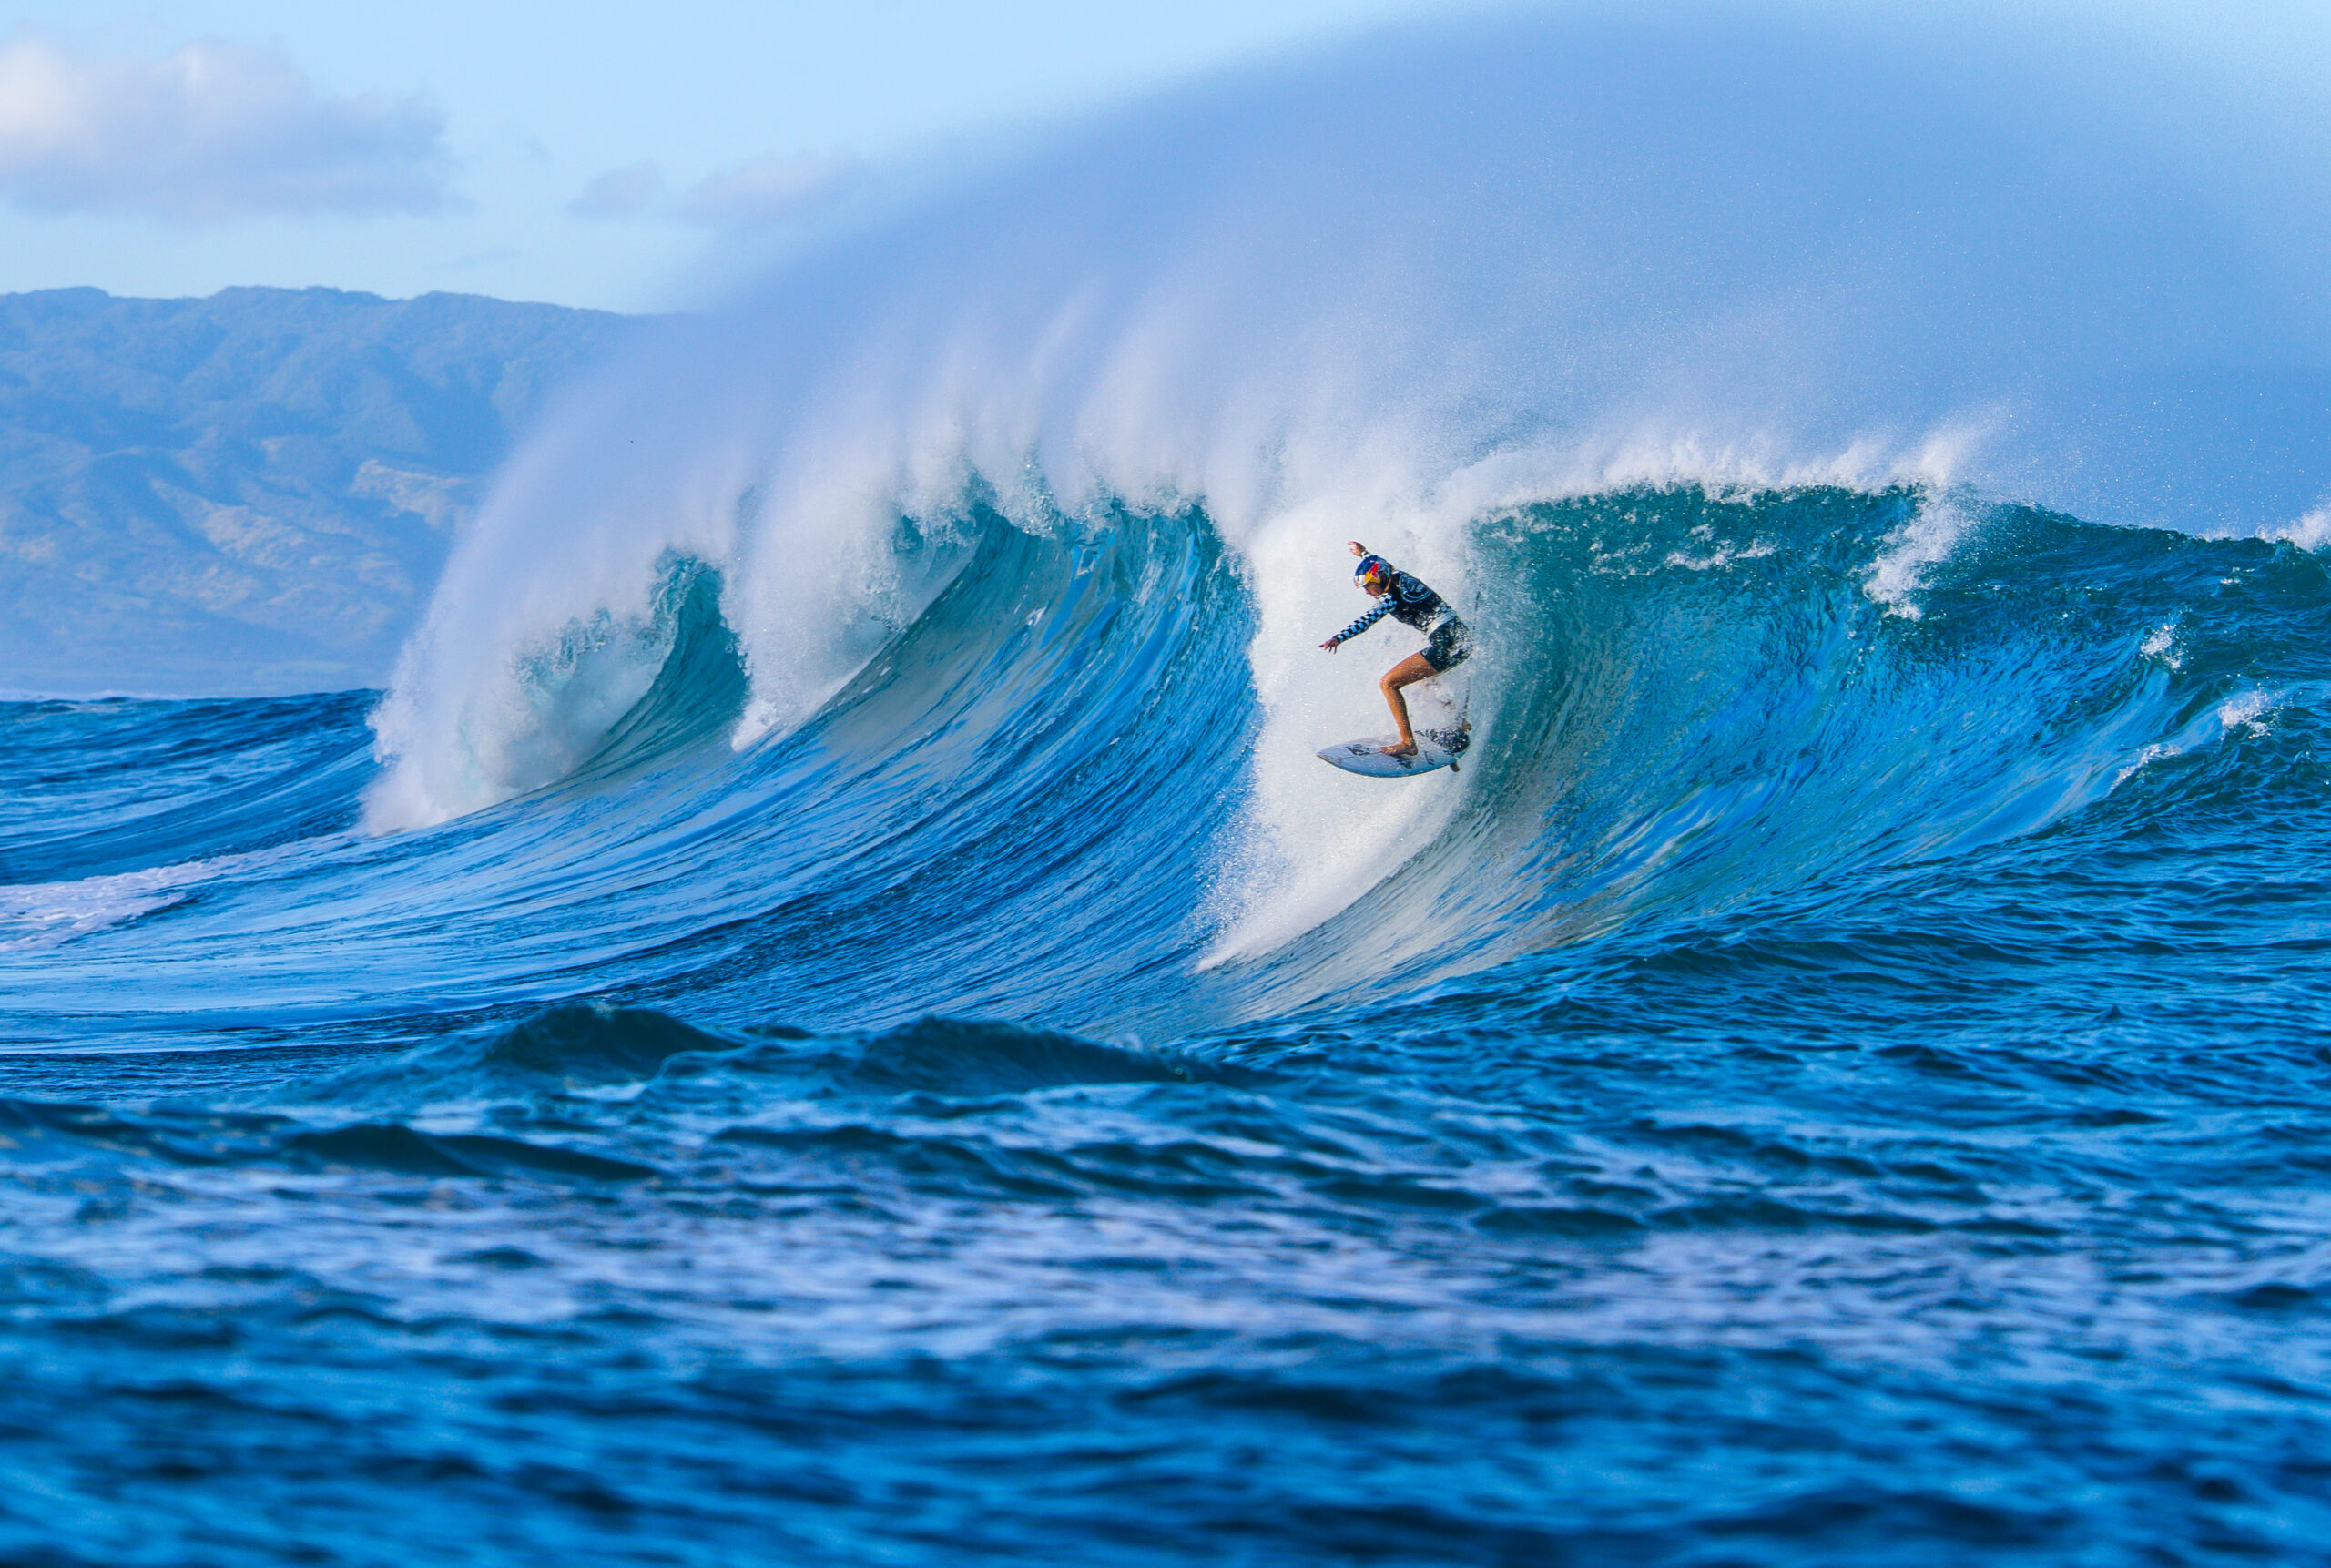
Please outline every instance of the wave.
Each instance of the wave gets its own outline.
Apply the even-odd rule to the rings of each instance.
[[[893,206],[788,260],[763,283],[609,372],[517,457],[462,544],[376,722],[392,776],[372,799],[376,830],[435,822],[566,776],[660,667],[673,562],[713,571],[748,686],[735,742],[798,728],[923,609],[963,557],[955,524],[982,506],[1037,535],[1133,512],[1202,507],[1247,571],[1267,639],[1308,606],[1297,566],[1356,534],[1461,591],[1476,519],[1501,509],[1650,486],[1954,485],[2097,521],[2215,533],[2300,532],[2331,487],[2319,427],[2331,372],[2331,326],[2314,270],[2331,217],[2326,166],[2295,126],[2323,123],[2320,87],[2229,78],[2206,63],[2233,46],[2066,12],[1949,30],[1909,19],[1724,5],[1634,18],[1595,8],[1389,35],[1331,56],[1203,84],[1078,127],[1048,148]],[[591,670],[545,702],[541,668],[575,660]]]
[[[634,1162],[491,1134],[429,1133],[398,1123],[357,1123],[319,1129],[280,1115],[185,1107],[125,1111],[93,1105],[21,1099],[0,1099],[0,1126],[8,1129],[7,1158],[17,1166],[77,1160],[90,1149],[195,1166],[270,1164],[312,1171],[365,1171],[430,1176],[484,1176],[550,1182],[626,1182],[652,1177],[656,1171]]]
[[[932,1016],[870,1033],[824,1035],[782,1022],[755,1022],[722,1033],[702,1029],[655,1009],[570,1002],[509,1025],[487,1026],[324,1076],[300,1090],[304,1105],[401,1106],[412,1111],[501,1102],[541,1109],[616,1095],[652,1082],[682,1094],[692,1080],[789,1082],[792,1094],[809,1097],[931,1095],[977,1098],[1088,1084],[1262,1081],[1257,1071],[1176,1054],[1110,1045],[1056,1032]]]
[[[2228,584],[2265,583],[2303,603],[2324,454],[2291,456],[2331,335],[2294,245],[2331,210],[2263,97],[2232,106],[2206,70],[2124,95],[2166,56],[2137,35],[2077,56],[2031,27],[1930,42],[1914,23],[1726,8],[1634,20],[1595,11],[1407,34],[1166,96],[819,242],[723,310],[682,323],[573,400],[503,476],[376,708],[361,838],[348,835],[348,795],[367,774],[341,707],[208,716],[238,758],[291,759],[258,814],[155,801],[90,835],[30,809],[0,820],[11,933],[92,953],[135,925],[142,989],[208,1018],[207,947],[240,919],[283,945],[262,983],[325,1006],[495,1012],[606,990],[718,1021],[788,1013],[814,1027],[884,1027],[936,1012],[1140,1033],[1438,981],[1646,920],[1704,921],[1772,895],[2047,830],[2307,699],[2316,675],[2277,615],[2229,630]],[[1453,687],[1481,740],[1462,772],[1390,788],[1322,769],[1314,748],[1384,725],[1373,677],[1402,650],[1383,634],[1329,659],[1315,645],[1355,611],[1341,543],[1358,535],[1460,603],[1482,647]],[[10,713],[118,745],[169,708]],[[2255,443],[2238,464],[2204,427],[2235,403]],[[2246,161],[2195,159],[2239,134]]]
[[[1318,745],[1383,726],[1375,677],[1404,650],[1383,633],[1330,657],[1310,646],[1359,603],[1332,560],[1303,616],[1279,628],[1206,513],[1134,514],[1038,536],[987,509],[954,520],[953,574],[926,608],[798,728],[735,751],[726,738],[745,680],[707,575],[679,568],[663,659],[567,777],[438,830],[195,861],[124,916],[142,928],[122,952],[145,993],[201,1011],[226,932],[275,932],[263,980],[304,996],[438,997],[446,1007],[504,1009],[605,991],[723,1025],[779,1016],[817,1030],[884,1028],[936,1012],[1143,1036],[1409,990],[1624,930],[1672,930],[2060,830],[2140,832],[2148,779],[2243,767],[2323,685],[2308,628],[2323,565],[2290,545],[2112,528],[1924,491],[1811,488],[1766,494],[1648,489],[1484,514],[1471,529],[1469,708],[1478,740],[1462,770],[1391,785],[1322,768]],[[110,890],[104,878],[8,890],[9,906],[66,907]]]
[[[1467,528],[1463,605],[1480,651],[1461,671],[1477,740],[1461,771],[1388,785],[1321,767],[1317,746],[1384,725],[1375,679],[1405,648],[1382,632],[1331,657],[1311,646],[1358,607],[1339,558],[1288,566],[1303,595],[1267,596],[1206,511],[1135,512],[1032,534],[990,506],[950,519],[942,540],[901,521],[895,549],[949,554],[945,585],[800,726],[736,750],[728,739],[748,700],[745,657],[708,569],[668,563],[650,637],[597,645],[658,657],[560,778],[437,830],[379,838],[343,832],[359,703],[321,698],[305,728],[278,705],[251,705],[239,742],[210,716],[212,745],[260,777],[300,747],[270,834],[223,813],[204,856],[129,874],[112,870],[141,830],[96,799],[89,820],[25,812],[0,857],[56,873],[0,891],[0,932],[74,958],[22,985],[61,1011],[117,970],[174,1029],[278,1006],[341,1016],[430,1004],[486,1017],[601,992],[731,1030],[776,1017],[819,1032],[892,1028],[935,1013],[1144,1038],[1382,998],[1626,932],[1715,930],[1761,907],[1980,860],[1988,846],[2056,833],[2143,835],[2158,779],[2232,790],[2326,689],[2311,628],[2325,566],[2290,544],[2102,526],[1959,494],[1815,486],[1766,493],[1649,488],[1484,512]],[[48,706],[14,719],[74,727],[84,752],[142,752],[175,705]],[[537,677],[590,682],[592,648]]]

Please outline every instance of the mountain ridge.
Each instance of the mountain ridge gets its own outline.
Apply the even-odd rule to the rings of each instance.
[[[444,292],[400,300],[338,290],[239,287],[199,299],[146,300],[81,288],[0,295],[0,690],[66,696],[115,689],[222,697],[376,686],[384,680],[486,478],[558,390],[615,351],[638,318]]]

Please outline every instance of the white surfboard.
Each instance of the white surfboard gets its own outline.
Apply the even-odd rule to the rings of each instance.
[[[1321,749],[1316,754],[1325,761],[1351,773],[1373,778],[1406,778],[1455,766],[1471,740],[1470,733],[1461,729],[1439,730],[1418,729],[1415,733],[1417,750],[1413,756],[1392,756],[1387,748],[1398,744],[1398,737],[1391,735],[1346,741]]]

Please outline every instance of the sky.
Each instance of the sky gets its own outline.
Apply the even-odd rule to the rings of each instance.
[[[705,290],[720,256],[782,243],[898,169],[1004,145],[1013,134],[1197,72],[1422,15],[1473,8],[1463,0],[402,0],[391,6],[281,0],[12,0],[0,13],[0,292],[81,285],[146,296],[204,295],[232,284],[326,285],[402,297],[441,290],[618,310],[665,309]]]

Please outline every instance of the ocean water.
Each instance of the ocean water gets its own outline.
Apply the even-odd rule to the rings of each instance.
[[[740,287],[556,402],[488,495],[380,691],[0,703],[0,1561],[29,1564],[516,1563],[2172,1564],[2331,1562],[2331,579],[2326,36],[2295,9],[2207,22],[2065,5],[1888,17],[1834,6],[1680,5],[1473,20],[1270,63],[885,183],[789,235]],[[1388,784],[1335,772],[1314,749],[1385,728],[1375,680],[1415,639],[1382,629],[1335,654],[1355,535],[1453,598],[1479,654],[1419,696],[1475,726],[1462,769]]]
[[[1932,497],[1817,489],[1722,498],[1688,489],[1602,496],[1481,518],[1474,751],[1461,773],[1349,788],[1437,794],[1446,817],[1366,895],[1298,939],[1223,959],[1219,880],[1257,734],[1244,646],[1256,615],[1203,514],[1134,516],[1044,539],[973,518],[960,572],[906,632],[791,736],[738,753],[724,740],[745,686],[701,572],[675,572],[660,675],[599,756],[564,782],[424,831],[364,833],[371,693],[253,702],[23,702],[0,708],[5,1341],[5,1550],[17,1562],[779,1562],[2115,1563],[2318,1560],[2331,1533],[2331,1246],[2327,571],[2295,545],[2099,527],[2023,508],[1984,513],[1904,605],[1870,595],[1870,568]]]

